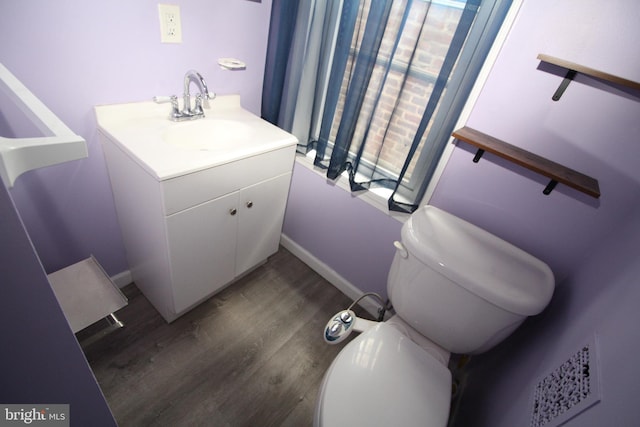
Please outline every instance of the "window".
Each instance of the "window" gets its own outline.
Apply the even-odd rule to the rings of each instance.
[[[466,1],[418,1],[408,15],[408,21],[402,30],[395,48],[396,34],[400,28],[403,16],[398,3],[394,5],[396,10],[392,10],[385,31],[363,107],[359,115],[354,139],[364,143],[362,159],[371,169],[376,163],[382,174],[398,179],[419,125],[461,18]],[[352,41],[347,69],[352,69],[362,40],[370,3],[364,1],[359,12],[360,23]],[[352,74],[345,73],[329,141],[335,141],[343,110],[347,89]],[[405,174],[405,180],[410,181],[425,140],[424,136]],[[351,146],[351,155],[355,157],[358,146]],[[387,78],[383,77],[388,67]],[[424,134],[429,133],[429,126]]]
[[[317,148],[314,164],[327,169],[327,176],[333,179],[344,171],[348,171],[352,190],[381,186],[392,189],[389,208],[411,212],[417,207],[500,24],[510,4],[509,0],[408,0],[400,1],[362,0],[358,1],[318,0],[294,12],[288,2],[274,0],[263,101],[263,117],[298,135],[304,149]],[[279,42],[287,49],[286,67],[277,64]],[[281,67],[282,89],[278,88],[275,70]],[[293,38],[286,30],[287,21],[295,28]]]

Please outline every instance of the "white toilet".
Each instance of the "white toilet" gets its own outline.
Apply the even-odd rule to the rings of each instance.
[[[448,421],[452,388],[451,374],[447,366],[450,353],[470,354],[481,353],[493,347],[515,330],[526,318],[542,311],[550,301],[554,288],[554,275],[545,263],[505,241],[463,220],[432,206],[425,206],[415,212],[402,228],[402,242],[396,242],[397,250],[388,276],[387,290],[396,314],[385,322],[376,323],[337,314],[326,327],[325,340],[331,334],[347,334],[353,330],[363,330],[361,334],[344,347],[327,371],[319,394],[314,421],[315,427],[398,426],[445,427]]]

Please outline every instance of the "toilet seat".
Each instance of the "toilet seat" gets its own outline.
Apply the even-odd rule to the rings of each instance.
[[[427,427],[445,427],[448,420],[451,396],[451,375],[447,367],[417,345],[397,329],[385,323],[381,323],[352,340],[338,355],[325,375],[317,404],[314,422],[316,427],[361,426],[370,427],[396,425],[406,427],[416,426]]]

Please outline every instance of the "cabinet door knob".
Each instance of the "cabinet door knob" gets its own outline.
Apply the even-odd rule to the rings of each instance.
[[[246,204],[247,209],[248,208],[252,208],[253,204],[253,202],[252,201],[248,201]]]
[[[235,208],[231,208],[229,211],[230,215],[232,216],[236,215],[237,211],[237,209]]]

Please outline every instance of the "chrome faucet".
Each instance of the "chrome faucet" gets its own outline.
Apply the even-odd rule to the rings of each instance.
[[[212,97],[209,93],[208,88],[204,79],[196,70],[188,70],[184,77],[183,92],[183,98],[184,104],[182,113],[188,116],[204,117],[204,113],[202,107],[203,98],[207,100],[215,98],[215,93]],[[192,110],[191,105],[190,86],[191,82],[195,82],[198,86],[201,93],[196,96],[195,106]]]
[[[165,97],[154,97],[154,101],[157,103],[171,102],[172,110],[169,118],[174,121],[194,120],[200,118],[204,118],[203,103],[215,98],[215,93],[210,93],[206,83],[201,74],[194,70],[188,70],[184,77],[183,90],[183,109],[180,110],[177,96]],[[191,103],[190,86],[192,82],[196,83],[200,91],[196,96],[194,108],[192,108]]]

